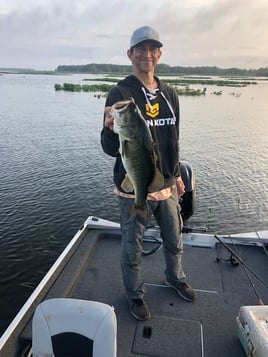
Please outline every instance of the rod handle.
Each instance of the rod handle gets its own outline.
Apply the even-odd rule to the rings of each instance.
[[[264,305],[264,304],[261,298],[258,299],[258,304],[260,305]]]

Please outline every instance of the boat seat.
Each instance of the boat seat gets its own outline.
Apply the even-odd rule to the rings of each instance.
[[[113,307],[100,302],[65,298],[59,298],[46,300],[39,304],[36,309],[33,317],[32,328],[32,349],[33,357],[45,356],[46,357],[107,357],[115,357],[117,348],[116,333],[117,335],[117,325],[116,316]]]

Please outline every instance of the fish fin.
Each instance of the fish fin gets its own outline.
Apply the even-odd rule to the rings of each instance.
[[[149,208],[147,202],[145,202],[145,205],[139,207],[135,205],[135,201],[131,209],[130,213],[130,217],[135,215],[135,216],[139,217],[139,220],[145,225],[146,225],[148,220],[150,217],[150,213]]]
[[[126,192],[132,192],[134,189],[133,185],[127,174],[126,174],[124,179],[123,180],[121,184],[122,189]]]
[[[154,192],[158,191],[163,187],[164,183],[164,178],[162,174],[159,170],[160,169],[156,168],[155,171],[153,179],[149,186],[149,192]]]

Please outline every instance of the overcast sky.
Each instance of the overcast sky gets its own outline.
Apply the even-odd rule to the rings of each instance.
[[[217,66],[223,68],[235,67],[248,69],[268,66],[268,0],[120,0],[0,0],[0,67],[16,67],[49,70],[54,70],[58,65],[99,63],[130,64],[126,54],[129,44],[130,36],[135,28],[145,25],[152,26],[157,30],[164,45],[161,63],[183,66]]]

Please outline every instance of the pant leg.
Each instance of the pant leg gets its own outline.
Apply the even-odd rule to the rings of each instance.
[[[185,281],[186,277],[182,265],[183,246],[182,237],[182,220],[178,211],[178,200],[176,190],[174,190],[172,196],[165,200],[159,201],[154,211],[154,214],[161,231],[161,236],[163,240],[163,250],[166,264],[166,268],[165,273],[167,279],[171,282]]]
[[[120,218],[122,242],[121,243],[121,266],[123,281],[127,296],[131,299],[136,298],[143,298],[145,290],[141,268],[142,250],[142,240],[145,228],[145,221],[142,222],[138,215],[132,215],[130,218],[130,212],[134,202],[134,199],[125,198],[119,196]]]

